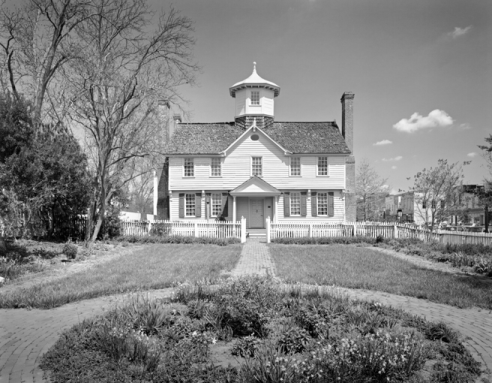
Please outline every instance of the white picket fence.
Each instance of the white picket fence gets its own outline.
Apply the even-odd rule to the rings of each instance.
[[[242,221],[234,222],[223,221],[225,222],[192,221],[120,221],[120,234],[127,236],[146,236],[150,235],[183,236],[199,237],[218,238],[239,238],[244,243],[246,239],[246,222],[244,218]]]
[[[289,222],[271,223],[267,218],[266,225],[266,229],[267,243],[273,239],[282,238],[321,237],[342,237],[363,236],[375,238],[379,236],[386,238],[417,238],[426,242],[433,241],[437,241],[441,243],[460,244],[482,244],[492,246],[492,233],[453,232],[440,230],[432,231],[415,225],[407,224],[398,224],[382,222],[371,223],[361,222],[346,223],[312,222]]]

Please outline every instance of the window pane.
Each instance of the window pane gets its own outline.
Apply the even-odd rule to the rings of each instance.
[[[186,216],[195,216],[195,194],[186,194]]]
[[[318,193],[318,216],[327,216],[328,214],[328,193]]]
[[[327,157],[318,157],[318,175],[328,175],[328,164]]]
[[[215,194],[212,194],[212,199],[211,204],[212,202],[211,211],[212,217],[216,217],[221,214],[222,206],[222,198],[221,194],[217,193],[213,193]]]
[[[184,167],[184,176],[186,177],[190,177],[194,176],[194,163],[193,158],[185,158]]]
[[[300,157],[291,157],[291,176],[296,176],[301,175],[300,162]]]
[[[293,216],[300,216],[301,212],[300,199],[300,193],[291,193],[290,200],[291,208],[290,215]]]
[[[252,160],[252,175],[257,176],[261,176],[262,174],[262,158],[260,157],[253,157]]]
[[[219,158],[212,158],[211,169],[211,176],[221,176],[221,159]]]
[[[259,105],[259,91],[252,91],[251,94],[251,104],[254,105]]]

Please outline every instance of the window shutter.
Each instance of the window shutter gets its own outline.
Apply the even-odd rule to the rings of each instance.
[[[195,217],[200,218],[201,216],[201,193],[196,193],[195,202]]]
[[[307,208],[306,204],[307,198],[307,193],[305,192],[301,192],[301,197],[300,201],[301,207],[301,216],[306,217],[307,215]]]
[[[334,217],[334,194],[333,192],[329,192],[328,195],[328,217]]]
[[[211,197],[211,193],[206,193],[205,195],[206,209],[205,207],[206,217],[207,219],[211,217],[211,203],[212,205]]]
[[[228,193],[222,193],[222,212],[221,216],[224,217],[228,217]]]
[[[185,216],[184,212],[184,208],[185,200],[184,202],[185,196],[185,194],[184,193],[180,193],[179,196],[179,218],[184,218]]]
[[[290,217],[290,192],[285,192],[284,195],[284,217]]]
[[[317,215],[317,194],[316,192],[312,192],[311,195],[311,213],[313,217],[316,217]]]

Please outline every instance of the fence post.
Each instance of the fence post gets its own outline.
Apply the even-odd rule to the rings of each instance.
[[[357,234],[357,227],[355,222],[354,221],[353,228],[353,236],[355,237]]]
[[[196,222],[194,222],[194,237],[198,237],[198,223]]]
[[[246,241],[246,219],[243,217],[241,217],[241,236],[241,243],[245,243]]]
[[[266,219],[266,242],[269,243],[270,243],[271,239],[271,224],[269,215]]]
[[[394,231],[393,236],[396,240],[398,237],[398,228],[396,224],[394,226]]]
[[[309,225],[309,229],[308,236],[311,238],[313,235],[312,236],[313,232],[313,225],[311,222]]]

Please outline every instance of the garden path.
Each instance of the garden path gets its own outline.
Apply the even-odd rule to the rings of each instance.
[[[129,294],[109,296],[71,303],[51,310],[0,309],[0,383],[21,383],[42,382],[42,372],[38,366],[41,357],[56,341],[63,331],[85,319],[104,313],[114,304],[118,304],[128,298]],[[420,315],[431,321],[443,321],[465,336],[464,344],[481,363],[492,371],[492,311],[474,308],[461,309],[420,299],[379,292],[363,290],[353,290],[327,286],[321,287],[303,286],[303,289],[319,288],[347,295],[352,298],[376,301]],[[274,275],[274,266],[267,246],[258,239],[249,239],[243,248],[240,260],[232,273],[235,277],[250,274]],[[168,297],[173,289],[163,289],[145,293],[152,297],[160,298]],[[492,381],[492,374],[482,376]]]

